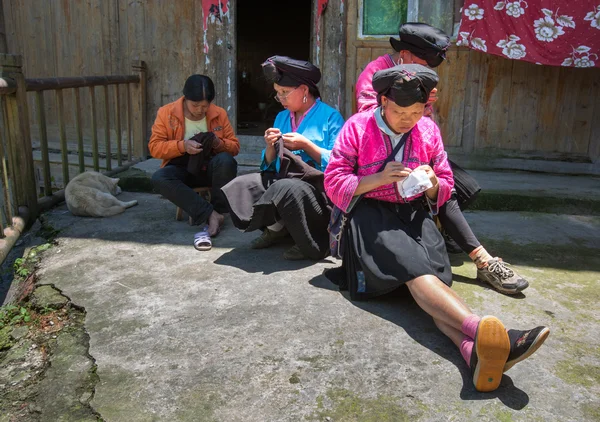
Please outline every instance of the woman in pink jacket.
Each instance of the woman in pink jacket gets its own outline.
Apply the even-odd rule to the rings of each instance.
[[[443,239],[431,217],[450,197],[453,185],[453,178],[437,125],[430,118],[423,118],[424,108],[430,93],[438,81],[437,73],[423,66],[414,64],[397,66],[374,74],[373,83],[379,106],[374,110],[356,114],[349,119],[340,132],[325,173],[325,190],[335,206],[348,213],[348,229],[343,233],[345,247],[343,261],[347,283],[353,297],[363,299],[387,293],[405,284],[419,306],[432,316],[437,327],[457,345],[471,370],[474,384],[478,391],[493,391],[499,386],[503,372],[532,354],[548,338],[548,327],[538,327],[531,330],[506,330],[498,318],[491,316],[480,317],[472,313],[460,297],[450,289],[452,274]]]
[[[474,198],[479,189],[477,182],[455,163],[449,161],[454,173],[456,190],[439,211],[438,218],[446,237],[446,246],[453,254],[465,251],[477,266],[477,278],[489,284],[497,290],[505,294],[518,294],[529,286],[529,282],[506,264],[501,258],[490,255],[477,238],[471,229],[462,212]],[[390,36],[390,43],[396,53],[381,56],[369,63],[360,75],[356,84],[356,96],[358,112],[373,110],[378,106],[377,97],[372,81],[374,74],[378,71],[390,68],[400,64],[419,64],[434,68],[440,65],[445,59],[446,52],[450,45],[450,38],[441,30],[424,23],[403,23],[399,29],[399,40]],[[437,100],[436,89],[433,89],[425,107],[425,116],[433,116],[432,103]]]

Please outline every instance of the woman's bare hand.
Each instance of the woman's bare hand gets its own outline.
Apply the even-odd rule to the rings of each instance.
[[[438,99],[437,92],[437,88],[434,88],[430,93],[427,103],[430,104],[431,104],[437,101]]]
[[[422,170],[426,172],[427,175],[433,186],[435,186],[438,182],[437,176],[435,174],[434,170],[428,165],[422,165],[412,170],[414,171],[418,170]]]
[[[405,167],[402,163],[393,161],[388,163],[387,163],[383,171],[378,173],[380,178],[381,186],[397,182],[402,180],[406,178],[413,171],[409,168]]]
[[[425,193],[430,199],[434,200],[437,198],[437,194],[439,189],[439,181],[433,169],[428,165],[423,165],[414,169],[413,171],[417,170],[421,170],[425,171],[428,177],[432,184],[432,187],[426,190]]]
[[[184,140],[184,146],[185,152],[189,154],[190,155],[196,155],[203,151],[202,144],[192,140]]]
[[[290,132],[292,133],[287,133],[283,135],[284,145],[288,150],[293,151],[301,150],[305,149],[306,143],[311,142],[307,138],[300,134],[295,132]]]
[[[278,140],[281,136],[281,132],[279,129],[275,128],[270,128],[266,130],[264,137],[267,147],[272,147]]]

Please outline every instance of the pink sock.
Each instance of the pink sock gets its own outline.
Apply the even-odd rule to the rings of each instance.
[[[475,338],[479,322],[481,318],[474,314],[472,314],[466,318],[461,325],[461,329],[462,333],[469,337],[473,339]]]
[[[474,340],[471,338],[467,336],[465,336],[461,343],[460,347],[460,351],[468,366],[470,366],[470,364],[471,356],[474,344]]]

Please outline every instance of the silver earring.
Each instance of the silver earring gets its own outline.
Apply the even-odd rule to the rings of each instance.
[[[307,99],[306,95],[304,95],[303,100],[304,105],[306,102],[307,104]]]

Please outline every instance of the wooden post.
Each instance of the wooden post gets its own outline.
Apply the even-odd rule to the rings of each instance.
[[[17,205],[28,207],[32,221],[37,218],[37,194],[30,132],[29,113],[28,109],[25,78],[22,72],[22,57],[16,55],[0,54],[0,74],[4,77],[12,78],[16,84],[16,94],[7,95],[5,103],[8,117],[6,123],[9,133],[8,146],[14,151],[9,155],[13,155],[15,167],[12,172],[19,175],[14,181],[16,189],[16,197]]]
[[[145,62],[137,60],[132,62],[133,73],[138,73],[140,79],[139,84],[133,86],[132,92],[133,96],[133,111],[134,133],[133,137],[134,145],[134,155],[144,160],[148,157],[149,153],[148,148],[147,123],[147,113],[146,109],[147,103],[146,93],[147,81],[147,68]]]
[[[58,122],[59,128],[59,133],[61,149],[61,158],[63,182],[65,189],[69,181],[69,173],[68,150],[65,122],[64,112],[64,108],[63,93],[61,89],[57,89],[56,92]]]
[[[132,160],[132,101],[131,99],[133,94],[131,86],[132,84],[129,83],[126,85],[127,89],[126,96],[127,118],[127,159],[130,163]]]
[[[80,93],[79,88],[74,88],[75,108],[75,118],[76,128],[78,139],[78,150],[79,172],[81,173],[85,172],[85,162],[84,151],[83,134],[81,118],[81,106]]]
[[[46,121],[45,114],[44,95],[43,91],[36,91],[36,103],[38,119],[38,123],[42,157],[43,171],[44,194],[47,196],[52,196],[51,181],[51,176],[49,158],[48,143]]]
[[[120,115],[121,111],[120,102],[120,97],[119,84],[115,84],[115,124],[117,147],[117,165],[119,168],[122,164],[122,154],[121,150],[122,148],[121,135],[122,137],[121,128],[121,124]]]
[[[15,180],[18,179],[15,164],[14,152],[10,150],[10,134],[7,126],[8,122],[7,101],[7,96],[2,96],[1,99],[2,103],[3,121],[5,122],[3,130],[4,144],[7,146],[8,150],[4,150],[3,145],[0,151],[0,156],[2,163],[2,178],[6,192],[7,210],[11,216],[7,221],[11,218],[18,215],[18,207],[16,203],[15,194],[16,190],[15,185]]]
[[[95,91],[95,87],[90,85],[89,89],[90,93],[90,97],[91,107],[90,106],[92,121],[92,147],[93,165],[94,171],[99,171],[99,159],[98,144],[97,127],[96,114]]]
[[[104,85],[104,103],[105,125],[105,141],[106,163],[106,170],[109,171],[112,169],[112,155],[110,138],[109,109],[109,92],[108,85]]]

